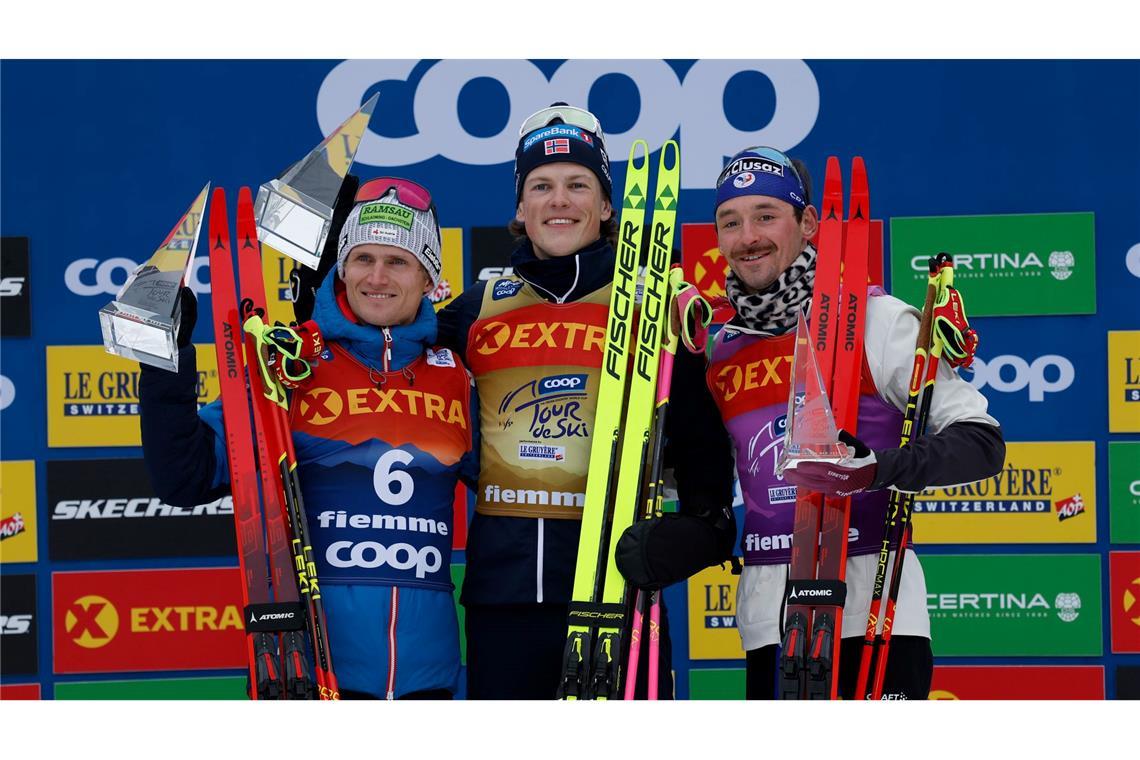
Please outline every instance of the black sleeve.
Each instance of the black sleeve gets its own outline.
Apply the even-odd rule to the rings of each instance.
[[[734,468],[731,440],[722,422],[719,411],[705,382],[705,361],[703,355],[692,354],[681,346],[674,361],[669,406],[666,419],[666,441],[665,464],[672,467],[677,486],[681,512],[698,515],[718,514],[732,503]]]
[[[466,364],[468,333],[473,323],[477,319],[487,281],[478,281],[470,286],[437,314],[437,345],[455,351]]]
[[[179,371],[174,373],[146,365],[141,365],[139,393],[141,433],[145,465],[155,494],[165,503],[175,506],[192,506],[212,501],[227,493],[229,488],[211,489],[217,463],[214,451],[214,434],[212,429],[199,419],[197,412],[197,378],[195,349],[192,345],[179,349]]]
[[[949,425],[937,434],[920,436],[904,448],[875,451],[878,467],[872,489],[892,486],[902,491],[917,492],[929,487],[940,487],[974,482],[991,477],[1001,471],[1005,457],[1005,445],[1001,429],[993,425],[977,422],[958,422]]]

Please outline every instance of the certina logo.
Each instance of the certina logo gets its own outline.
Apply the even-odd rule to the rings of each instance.
[[[492,285],[492,300],[500,300],[515,296],[526,284],[520,281],[504,280],[500,280]]]
[[[491,484],[486,486],[483,496],[486,503],[500,503],[524,505],[561,506],[583,508],[585,500],[585,493],[523,489],[517,489],[503,488],[498,485]]]
[[[0,635],[9,636],[27,634],[30,630],[33,619],[33,615],[29,614],[18,614],[16,615],[0,615]]]
[[[101,261],[94,258],[84,258],[78,259],[69,264],[64,273],[65,285],[73,293],[79,296],[93,296],[116,295],[140,264],[128,258],[117,257]],[[187,284],[197,295],[210,294],[210,284],[205,275],[208,271],[208,257],[200,256],[194,258]]]
[[[159,498],[151,497],[67,500],[59,501],[54,507],[51,518],[54,521],[100,519],[189,517],[209,515],[233,515],[232,496],[226,496],[218,500],[191,507],[177,507],[165,504]]]
[[[387,168],[417,164],[440,155],[457,163],[480,166],[506,163],[513,158],[518,139],[516,128],[536,107],[565,98],[567,93],[589,93],[597,80],[616,73],[630,79],[640,95],[622,101],[640,104],[636,114],[598,112],[602,124],[629,124],[623,132],[606,135],[607,148],[612,156],[627,156],[635,138],[645,138],[652,152],[678,132],[685,146],[681,174],[684,189],[714,189],[726,145],[768,145],[787,150],[800,143],[814,128],[820,107],[820,92],[815,76],[804,61],[786,60],[697,60],[681,77],[664,60],[571,60],[562,62],[550,77],[528,60],[444,60],[433,63],[411,87],[413,94],[406,116],[418,126],[415,134],[404,137],[384,137],[372,131],[361,140],[356,163]],[[422,62],[415,60],[352,60],[336,65],[323,80],[315,105],[322,134],[330,135],[378,83],[388,81],[407,82]],[[724,95],[729,81],[746,70],[766,76],[776,108],[762,129],[744,130],[733,126],[725,112]],[[464,126],[458,101],[468,82],[478,79],[493,79],[506,90],[511,111],[500,119],[501,131],[491,136],[474,135]]]
[[[301,418],[310,425],[321,426],[331,423],[343,414],[351,416],[366,414],[392,413],[433,419],[467,428],[461,401],[457,399],[448,400],[437,394],[410,389],[351,388],[345,391],[343,397],[338,391],[325,387],[306,389],[300,400],[298,411]]]
[[[781,364],[785,364],[790,368],[792,361],[791,355],[754,361],[744,365],[731,364],[722,368],[715,381],[716,385],[726,401],[731,401],[741,391],[755,390],[771,385],[783,385],[787,381],[780,375]]]
[[[493,321],[481,325],[470,345],[480,354],[487,356],[493,355],[504,349],[536,349],[602,351],[605,335],[604,327],[582,323],[558,323],[530,322],[511,325],[500,321]]]
[[[582,438],[590,436],[585,413],[582,407],[586,397],[587,376],[583,374],[567,374],[546,377],[530,381],[507,394],[500,403],[498,410],[503,430],[520,423],[526,424],[529,437],[538,441],[568,438]]]
[[[960,592],[953,593],[927,594],[927,607],[934,617],[958,617],[1047,618],[1050,610],[1054,610],[1063,622],[1072,622],[1077,619],[1081,605],[1081,595],[1071,592],[1063,592],[1056,595],[1052,608],[1042,593],[980,592]]]
[[[0,280],[0,297],[12,297],[21,295],[25,284],[26,278],[22,277],[5,277]]]
[[[1063,356],[1050,354],[1029,361],[1017,355],[1000,355],[987,360],[976,358],[974,364],[974,374],[970,381],[971,385],[980,390],[988,386],[999,392],[1014,393],[1028,388],[1029,402],[1041,402],[1045,400],[1045,394],[1061,392],[1068,389],[1075,381],[1075,370],[1072,362]]]
[[[442,553],[434,546],[416,547],[407,543],[394,543],[387,546],[375,541],[366,541],[355,543],[348,541],[335,541],[330,544],[326,552],[326,560],[331,566],[339,568],[356,568],[373,569],[385,566],[401,571],[414,569],[417,578],[422,579],[430,573],[437,572],[443,565]]]
[[[1048,264],[1050,268],[1052,276],[1059,281],[1063,281],[1069,278],[1076,263],[1072,252],[1068,251],[1054,251],[1049,255]]]
[[[16,395],[16,389],[14,383],[6,376],[0,374],[0,411],[2,411],[10,406],[14,402]]]
[[[1042,277],[1046,269],[1046,265],[1042,260],[1043,255],[1047,261],[1049,273],[1056,279],[1062,281],[1070,277],[1076,265],[1075,258],[1071,251],[1052,251],[1046,255],[1031,251],[1027,252],[973,252],[953,254],[955,277],[962,279],[989,277],[1012,277],[1025,278]],[[911,269],[926,276],[928,255],[911,257]]]
[[[131,634],[199,632],[243,628],[242,618],[237,606],[229,605],[223,608],[194,605],[180,605],[167,607],[138,606],[129,609],[129,630]],[[121,626],[120,613],[108,599],[94,595],[87,595],[76,600],[68,606],[64,619],[65,632],[73,643],[86,649],[97,649],[107,645],[116,637]]]

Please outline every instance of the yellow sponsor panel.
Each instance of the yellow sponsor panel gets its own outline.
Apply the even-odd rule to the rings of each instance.
[[[0,562],[37,562],[37,548],[35,468],[35,461],[0,461]]]
[[[914,508],[914,539],[919,544],[957,543],[977,544],[1016,543],[1096,543],[1095,442],[1007,442],[1005,465],[1000,473],[989,479],[965,486],[927,491],[916,497]]]
[[[705,569],[688,580],[688,595],[690,659],[697,660],[720,659],[745,659],[737,628],[735,607],[738,577],[722,566]]]
[[[440,310],[464,291],[465,277],[463,254],[463,232],[461,228],[441,228],[442,264],[441,282],[438,292],[443,298],[435,302],[436,311]]]
[[[106,353],[102,346],[47,346],[46,351],[48,421],[48,447],[109,446],[140,446],[138,397],[139,363]],[[197,393],[200,406],[218,397],[219,387],[214,346],[210,344],[196,344],[198,382]]]
[[[1115,433],[1140,432],[1140,331],[1108,331],[1109,431]]]

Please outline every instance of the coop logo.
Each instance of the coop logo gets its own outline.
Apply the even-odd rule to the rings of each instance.
[[[98,649],[110,643],[117,633],[120,625],[120,620],[118,612],[114,605],[105,598],[94,595],[86,595],[75,600],[67,609],[64,621],[64,629],[72,642],[86,649]]]
[[[976,358],[974,362],[974,374],[970,381],[971,385],[980,390],[988,386],[999,392],[1014,393],[1028,389],[1029,402],[1043,402],[1046,394],[1065,391],[1074,383],[1075,371],[1072,362],[1063,356],[1051,354],[1039,357],[1030,362],[1017,355],[1000,355],[987,360]]]
[[[588,93],[598,79],[618,73],[632,81],[640,96],[625,101],[641,105],[625,132],[609,134],[605,140],[612,155],[626,156],[636,136],[646,139],[652,151],[679,130],[687,150],[681,159],[684,189],[714,189],[725,145],[766,145],[789,148],[801,142],[814,128],[820,107],[820,88],[810,68],[803,61],[783,60],[748,61],[698,60],[681,76],[663,60],[572,60],[564,61],[549,77],[527,60],[443,60],[432,64],[412,86],[414,94],[407,108],[419,127],[415,135],[395,138],[372,133],[361,142],[355,161],[378,167],[397,167],[420,163],[440,155],[458,163],[480,166],[504,163],[513,153],[519,137],[513,128],[538,104],[556,102],[568,92]],[[408,81],[421,62],[414,60],[357,60],[343,62],[331,70],[322,83],[316,103],[319,124],[324,135],[330,135],[380,81]],[[777,107],[763,128],[743,131],[733,126],[725,112],[724,93],[730,80],[745,71],[766,75]],[[507,93],[511,109],[495,136],[472,135],[462,123],[459,96],[470,80],[494,79]],[[598,113],[602,123],[610,123],[625,113]]]
[[[94,258],[81,258],[70,263],[64,271],[65,286],[75,295],[87,297],[95,296],[116,295],[139,266],[137,262],[127,258],[117,257],[101,261]],[[208,256],[195,257],[186,285],[199,295],[210,293],[210,284],[208,278]]]
[[[1140,278],[1140,244],[1136,244],[1130,248],[1125,257],[1125,264],[1127,271],[1135,277]]]
[[[503,429],[509,428],[517,424],[526,424],[530,438],[540,441],[570,438],[584,438],[590,436],[583,404],[588,397],[586,390],[586,375],[555,375],[527,382],[506,395],[500,403],[498,411]]]
[[[16,391],[14,383],[6,376],[0,374],[0,411],[2,411],[10,406],[14,402],[16,395]]]
[[[414,569],[417,578],[422,579],[429,574],[439,570],[443,564],[442,553],[435,546],[416,547],[407,543],[394,543],[387,546],[375,541],[366,541],[354,543],[350,541],[335,541],[330,544],[326,552],[326,561],[332,566],[338,568],[356,568],[373,569],[386,566],[399,571]]]
[[[494,284],[492,290],[492,300],[500,300],[515,296],[526,284],[520,281],[502,280]]]

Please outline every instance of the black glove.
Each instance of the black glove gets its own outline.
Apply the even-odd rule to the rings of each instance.
[[[736,532],[734,515],[730,508],[726,508],[716,515],[700,517],[682,513],[667,513],[660,516],[636,522],[624,531],[618,542],[615,552],[615,560],[618,569],[630,584],[648,590],[656,590],[685,579],[705,568],[730,560]]]
[[[192,335],[197,319],[197,302],[192,290],[184,285],[180,290],[179,295],[181,316],[177,334],[177,347],[181,349],[190,345],[192,341]]]
[[[861,441],[845,430],[839,430],[838,439],[851,449],[850,459],[839,463],[804,461],[789,467],[783,473],[784,480],[800,488],[833,497],[845,497],[883,486],[875,483],[878,467],[877,455]]]

